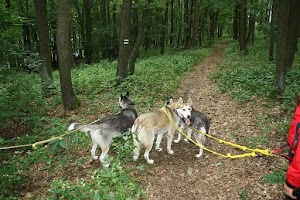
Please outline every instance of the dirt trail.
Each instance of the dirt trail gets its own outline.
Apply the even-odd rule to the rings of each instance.
[[[161,152],[152,151],[151,155],[156,164],[150,166],[140,159],[138,165],[144,165],[145,169],[135,171],[134,176],[138,177],[147,193],[150,200],[189,199],[198,199],[202,200],[207,199],[229,200],[240,199],[283,199],[282,185],[269,185],[261,182],[262,175],[272,172],[275,167],[279,165],[287,168],[287,164],[284,160],[277,157],[250,157],[242,159],[228,159],[213,155],[207,152],[199,159],[194,158],[198,148],[189,143],[185,143],[183,140],[178,144],[173,143],[174,155],[168,155],[165,148],[166,139],[164,138],[162,146],[165,149]],[[238,143],[243,142],[246,137],[259,135],[261,131],[256,123],[263,120],[266,114],[265,107],[263,111],[263,102],[256,99],[252,100],[248,103],[243,105],[236,103],[226,94],[220,92],[216,84],[211,79],[211,74],[215,71],[227,45],[221,43],[212,53],[211,55],[202,62],[190,73],[182,80],[181,85],[178,91],[178,95],[185,98],[192,97],[195,109],[204,112],[211,118],[211,134],[219,137],[223,139]],[[215,142],[209,141],[207,147],[226,154],[230,152],[233,154],[242,153],[231,148],[219,144]],[[268,108],[268,114],[274,114],[278,113],[278,108]],[[272,148],[279,144],[272,144],[272,146],[260,148]],[[277,137],[276,141],[280,141]]]

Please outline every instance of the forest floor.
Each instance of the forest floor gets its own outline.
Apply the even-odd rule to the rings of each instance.
[[[234,159],[224,158],[204,151],[203,157],[197,159],[195,156],[198,151],[196,146],[183,140],[178,144],[173,143],[174,155],[167,154],[166,147],[166,138],[164,138],[161,146],[165,149],[161,152],[152,150],[151,155],[155,162],[151,167],[147,166],[145,170],[141,171],[134,171],[133,176],[138,177],[148,195],[148,200],[191,199],[214,199],[223,200],[246,199],[256,200],[261,199],[283,199],[283,188],[282,184],[275,184],[271,185],[263,182],[261,178],[265,175],[273,172],[275,168],[279,167],[286,169],[287,163],[283,158],[266,156],[250,157],[239,159]],[[194,108],[207,114],[211,120],[211,135],[226,140],[238,143],[244,142],[247,137],[260,135],[262,130],[259,125],[266,116],[276,116],[280,115],[278,108],[268,106],[265,101],[255,98],[246,103],[240,104],[232,100],[227,94],[223,93],[219,90],[217,85],[211,78],[212,73],[217,70],[217,66],[228,44],[222,43],[203,61],[191,72],[187,74],[181,82],[178,92],[178,97],[182,97],[185,99],[192,96]],[[226,154],[231,152],[233,155],[244,153],[231,147],[225,146],[213,141],[209,140],[206,146],[210,149]],[[275,130],[268,134],[269,147],[260,147],[272,149],[279,145],[278,141],[284,140],[277,135]],[[142,158],[138,162],[145,162]]]

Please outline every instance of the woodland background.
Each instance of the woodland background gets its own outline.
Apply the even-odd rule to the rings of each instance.
[[[116,113],[118,108],[114,106],[118,95],[129,90],[134,95],[134,99],[141,108],[141,112],[148,111],[175,95],[178,82],[183,74],[192,70],[194,66],[206,57],[216,45],[225,42],[229,44],[225,59],[220,66],[220,70],[212,78],[218,83],[221,90],[230,94],[234,100],[245,102],[254,96],[266,98],[271,102],[280,106],[284,117],[283,124],[278,125],[281,130],[287,127],[293,108],[293,98],[299,90],[299,53],[297,43],[300,33],[300,2],[296,0],[169,0],[164,1],[154,0],[55,0],[6,0],[0,2],[0,50],[0,82],[1,86],[0,119],[0,145],[4,147],[14,145],[27,144],[64,133],[67,125],[70,121],[91,121],[112,113]],[[73,159],[64,149],[75,152],[79,145],[89,144],[85,137],[78,134],[72,142],[67,139],[53,142],[38,152],[27,149],[1,151],[1,197],[10,198],[26,195],[22,190],[30,187],[31,182],[27,179],[30,166],[42,165],[44,169],[51,169],[53,173],[58,171],[57,162],[63,168],[71,163],[80,163],[85,161]],[[110,171],[97,171],[94,183],[89,185],[91,188],[110,184],[101,181],[108,173],[114,180],[125,179],[133,185],[126,186],[115,184],[112,193],[121,189],[125,192],[118,195],[141,196],[143,191],[120,165]],[[48,185],[51,189],[50,196],[60,196],[75,195],[60,190],[61,185],[68,185],[78,192],[82,186],[58,179]],[[120,150],[120,160],[131,150],[129,145]],[[91,195],[97,198],[102,191]]]

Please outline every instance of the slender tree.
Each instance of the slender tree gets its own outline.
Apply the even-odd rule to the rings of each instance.
[[[191,1],[192,0],[185,0],[184,3],[184,35],[185,33],[184,42],[185,40],[184,45],[186,49],[190,48],[191,31],[191,25],[190,27],[191,23],[190,24],[191,20],[190,17],[191,3],[190,5]]]
[[[119,53],[117,71],[116,75],[117,77],[117,84],[121,84],[119,83],[128,76],[128,65],[130,53],[130,48],[129,43],[130,43],[129,39],[130,37],[131,11],[132,1],[130,0],[123,0],[123,2],[121,12],[121,26],[119,36]]]
[[[274,47],[276,36],[277,29],[276,28],[277,24],[278,6],[278,0],[273,0],[272,7],[272,11],[270,27],[270,35],[269,54],[269,61],[274,61],[274,51],[275,47]]]
[[[59,70],[61,87],[63,103],[66,110],[72,110],[76,108],[80,105],[80,101],[75,95],[72,87],[71,74],[71,68],[72,62],[71,49],[70,26],[71,11],[70,8],[70,0],[59,0],[59,7],[57,27],[57,45],[59,65]]]
[[[152,0],[147,0],[143,9],[142,13],[141,20],[139,23],[139,27],[137,39],[136,38],[135,44],[131,53],[129,63],[129,74],[132,75],[134,74],[135,69],[135,65],[137,57],[138,56],[140,47],[145,37],[145,31],[148,17],[150,12],[150,8],[149,8],[151,1]]]
[[[168,19],[169,5],[169,1],[167,0],[165,6],[165,14],[163,18],[162,19],[162,25],[163,25],[161,29],[161,33],[160,46],[160,53],[162,56],[165,52],[166,38],[166,37],[168,30]]]
[[[256,15],[255,11],[256,12],[254,8],[254,3],[256,3],[252,0],[250,0],[250,6],[251,10],[250,8],[249,19],[249,26],[246,42],[249,43],[251,42],[252,44],[254,43],[255,29]]]
[[[247,20],[246,22],[247,17],[246,12],[246,8],[247,0],[240,0],[240,9],[239,26],[239,37],[240,51],[247,53],[248,50],[247,49],[246,37],[247,29]]]
[[[85,54],[86,62],[87,64],[91,64],[93,60],[93,50],[92,33],[92,28],[91,11],[91,0],[84,0],[84,5],[85,23]]]
[[[236,40],[238,39],[239,35],[238,36],[239,24],[238,26],[239,22],[239,16],[240,8],[239,10],[240,6],[240,3],[237,1],[235,4],[234,9],[233,24],[233,39]]]
[[[39,39],[39,46],[40,56],[42,60],[42,63],[40,67],[40,71],[42,94],[43,97],[47,97],[51,96],[52,91],[51,90],[55,88],[54,83],[52,79],[52,75],[51,56],[50,49],[49,34],[48,21],[46,4],[46,0],[34,0],[35,13],[36,19],[37,30]]]
[[[200,0],[194,0],[194,11],[193,15],[192,28],[191,43],[191,47],[196,47],[198,44],[198,40],[197,42],[199,32],[199,28],[200,12]]]

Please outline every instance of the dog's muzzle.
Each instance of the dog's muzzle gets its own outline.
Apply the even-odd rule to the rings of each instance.
[[[185,123],[186,125],[190,126],[191,124],[191,119],[190,121],[191,116],[187,116],[187,118],[182,118],[182,119]]]

